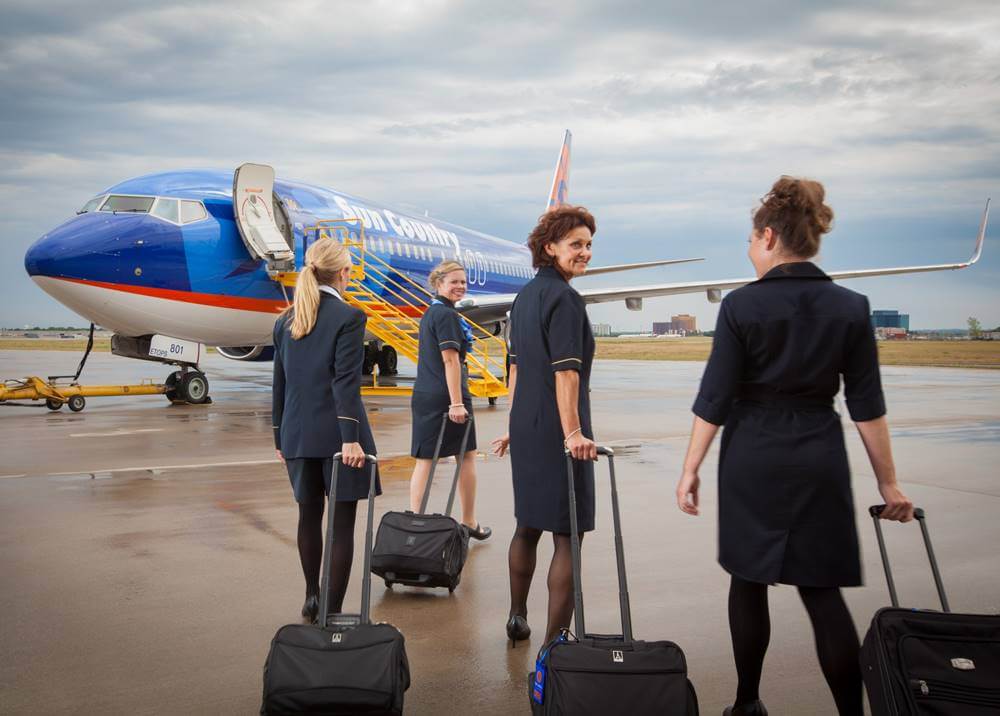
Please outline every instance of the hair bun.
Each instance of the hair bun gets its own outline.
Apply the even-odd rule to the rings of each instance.
[[[794,255],[809,259],[818,252],[822,235],[828,233],[832,228],[833,210],[824,203],[825,193],[823,185],[815,180],[793,177],[785,175],[775,182],[768,194],[761,199],[761,205],[754,214],[754,227],[758,232],[770,226],[779,236],[784,247]]]

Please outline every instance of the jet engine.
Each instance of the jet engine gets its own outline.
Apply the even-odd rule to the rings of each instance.
[[[274,350],[273,346],[253,345],[255,346],[234,346],[224,347],[220,346],[216,347],[216,351],[221,355],[229,359],[241,361],[257,362],[273,360]]]

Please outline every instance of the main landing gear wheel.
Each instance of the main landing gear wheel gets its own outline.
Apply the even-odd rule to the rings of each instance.
[[[74,412],[79,412],[83,410],[86,404],[86,400],[81,394],[71,395],[67,402],[69,409]]]
[[[396,350],[392,346],[384,345],[379,353],[378,362],[379,370],[380,374],[389,376],[397,374],[397,368],[398,358]]]
[[[45,401],[46,405],[50,410],[55,411],[60,410],[63,404],[61,401],[55,400],[50,398]]]

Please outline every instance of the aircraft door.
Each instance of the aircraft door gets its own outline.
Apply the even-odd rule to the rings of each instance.
[[[279,222],[287,226],[287,219],[283,214],[283,208],[276,202],[273,187],[275,174],[271,166],[247,163],[237,168],[234,175],[233,198],[235,220],[240,234],[251,256],[266,261],[269,272],[294,271],[294,255],[285,234],[278,228]]]

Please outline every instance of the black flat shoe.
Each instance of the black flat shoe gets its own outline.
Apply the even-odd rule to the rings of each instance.
[[[531,633],[530,627],[524,617],[519,615],[512,615],[509,619],[506,625],[506,633],[511,642],[512,649],[516,646],[516,642],[520,640],[525,640],[529,638]]]
[[[478,522],[475,529],[467,528],[469,533],[470,538],[482,541],[487,539],[491,536],[492,532],[491,528],[487,527],[482,527]]]
[[[315,622],[319,609],[319,602],[318,595],[307,595],[301,611],[302,616],[310,620],[310,622]]]
[[[738,706],[730,706],[725,708],[722,716],[768,716],[768,711],[760,699]]]

